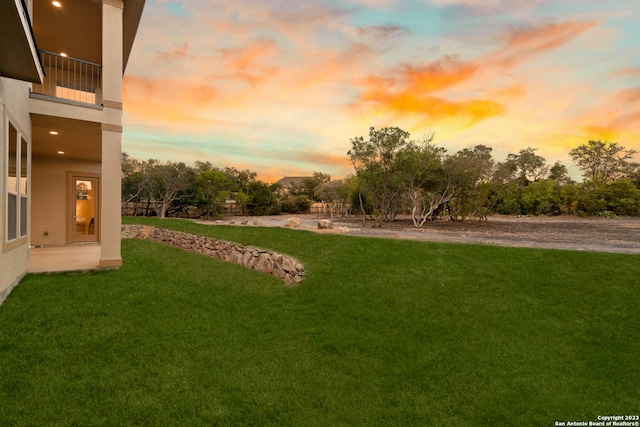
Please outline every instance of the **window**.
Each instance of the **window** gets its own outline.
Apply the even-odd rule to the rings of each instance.
[[[8,126],[7,175],[7,218],[6,239],[8,242],[27,236],[28,224],[28,165],[29,149],[27,141],[23,138],[15,126],[9,121]]]
[[[27,197],[27,186],[28,148],[27,143],[24,138],[20,138],[21,142],[20,147],[20,183],[19,187],[20,201],[20,236],[23,237],[27,235],[27,214],[28,210],[27,205],[28,200]]]
[[[8,156],[8,190],[7,233],[7,240],[11,241],[17,239],[17,199],[18,195],[17,174],[17,154],[18,150],[17,145],[17,131],[13,125],[9,123]]]

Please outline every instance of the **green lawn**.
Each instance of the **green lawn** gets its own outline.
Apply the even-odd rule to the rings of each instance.
[[[141,425],[150,426],[181,425],[365,426],[442,425],[553,425],[555,420],[596,420],[598,415],[637,414],[640,407],[640,326],[639,302],[640,260],[639,256],[448,244],[328,235],[290,229],[199,225],[176,220],[146,222],[268,248],[294,256],[306,266],[307,277],[301,286],[289,289],[270,276],[158,244],[135,240],[123,241],[124,266],[120,270],[88,274],[28,275],[0,308],[0,425]]]

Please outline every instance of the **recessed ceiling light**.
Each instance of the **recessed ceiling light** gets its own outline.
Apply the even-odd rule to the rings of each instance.
[[[57,151],[57,154],[62,155],[66,154],[65,153],[64,151]]]
[[[63,5],[59,2],[60,1],[55,0],[57,1],[52,1],[52,5],[59,8]]]
[[[49,133],[52,135],[57,135],[60,134],[56,131],[50,131]]]

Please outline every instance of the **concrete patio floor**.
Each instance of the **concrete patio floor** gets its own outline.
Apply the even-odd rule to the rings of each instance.
[[[30,260],[28,272],[34,273],[77,271],[88,271],[100,269],[99,263],[100,259],[100,244],[82,244],[80,245],[73,245],[50,247],[38,247],[30,249]]]

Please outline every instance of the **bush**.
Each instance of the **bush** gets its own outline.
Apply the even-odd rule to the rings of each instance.
[[[287,195],[281,203],[281,208],[282,212],[294,214],[300,214],[309,212],[312,203],[307,196],[293,196]]]
[[[556,181],[548,180],[550,181],[542,181],[532,182],[522,190],[521,199],[521,203],[523,214],[528,215],[539,215],[560,214],[560,200],[559,195],[556,190]]]
[[[266,215],[264,214],[277,215],[280,211],[280,207],[273,192],[272,192],[267,184],[259,181],[249,183],[247,191],[248,200],[246,204],[247,209],[250,215]]]

